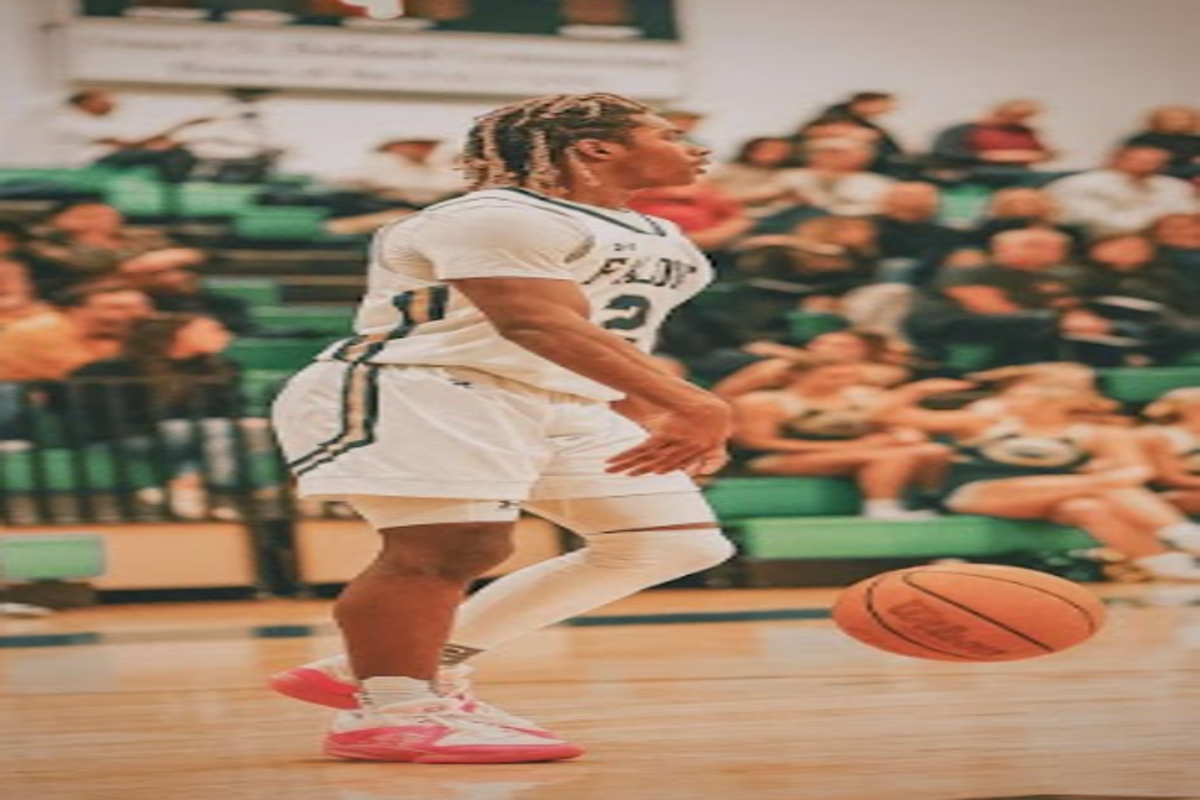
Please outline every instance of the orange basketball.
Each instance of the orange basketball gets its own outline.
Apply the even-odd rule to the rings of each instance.
[[[864,643],[889,652],[912,657],[938,660],[982,662],[1021,660],[1059,652],[1086,641],[1102,627],[1106,615],[1101,601],[1084,587],[1067,580],[1031,570],[997,565],[950,564],[925,566],[887,572],[852,585],[842,593],[833,607],[833,621],[848,635]]]

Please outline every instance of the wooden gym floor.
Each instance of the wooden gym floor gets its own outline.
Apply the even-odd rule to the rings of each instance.
[[[1105,586],[1114,603],[1110,624],[1095,641],[1067,653],[1022,663],[970,665],[912,660],[872,651],[838,634],[821,616],[834,593],[823,590],[654,591],[601,610],[600,626],[560,626],[478,660],[484,697],[510,710],[537,718],[590,750],[577,762],[533,765],[449,766],[338,762],[319,755],[318,743],[327,712],[277,697],[259,687],[270,672],[330,652],[337,646],[327,622],[328,603],[315,601],[101,607],[67,612],[41,620],[0,619],[1,795],[12,800],[775,800],[953,800],[1031,797],[1200,798],[1200,587]],[[695,622],[715,613],[736,621]]]

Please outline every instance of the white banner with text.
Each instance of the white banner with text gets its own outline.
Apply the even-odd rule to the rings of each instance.
[[[683,47],[678,43],[571,40],[545,37],[444,33],[350,31],[309,27],[259,28],[226,24],[186,24],[124,20],[78,20],[63,27],[68,77],[79,81],[171,85],[255,87],[289,89],[514,96],[605,91],[649,99],[670,99],[683,92]]]

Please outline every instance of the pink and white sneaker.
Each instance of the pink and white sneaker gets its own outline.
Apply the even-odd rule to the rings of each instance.
[[[358,687],[343,656],[336,656],[313,662],[275,674],[269,680],[269,685],[274,691],[297,700],[339,709],[351,710],[359,708]],[[469,666],[461,665],[440,670],[437,678],[438,690],[441,695],[461,701],[465,711],[493,724],[508,727],[521,732],[553,739],[555,735],[534,721],[508,713],[473,696],[470,676],[473,671]]]
[[[325,741],[324,750],[328,755],[353,760],[456,764],[485,763],[518,763],[566,760],[582,755],[582,749],[561,740],[532,734],[489,722],[465,710],[463,702],[450,697],[393,704],[382,708],[339,712]]]

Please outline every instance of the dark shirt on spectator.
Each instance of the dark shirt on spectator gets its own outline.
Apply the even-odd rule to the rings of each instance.
[[[963,232],[929,221],[911,222],[880,215],[873,218],[877,230],[876,246],[881,257],[887,259],[896,258],[911,259],[917,263],[911,281],[918,285],[924,285],[932,279],[949,256],[965,244]]]
[[[945,292],[949,289],[972,286],[992,287],[998,290],[1013,304],[1027,310],[1037,310],[1055,308],[1064,300],[1071,298],[1073,294],[1067,282],[1054,272],[1021,270],[998,265],[985,265],[977,267],[949,269],[945,271],[918,305],[931,312],[946,311],[961,313],[967,310]]]

